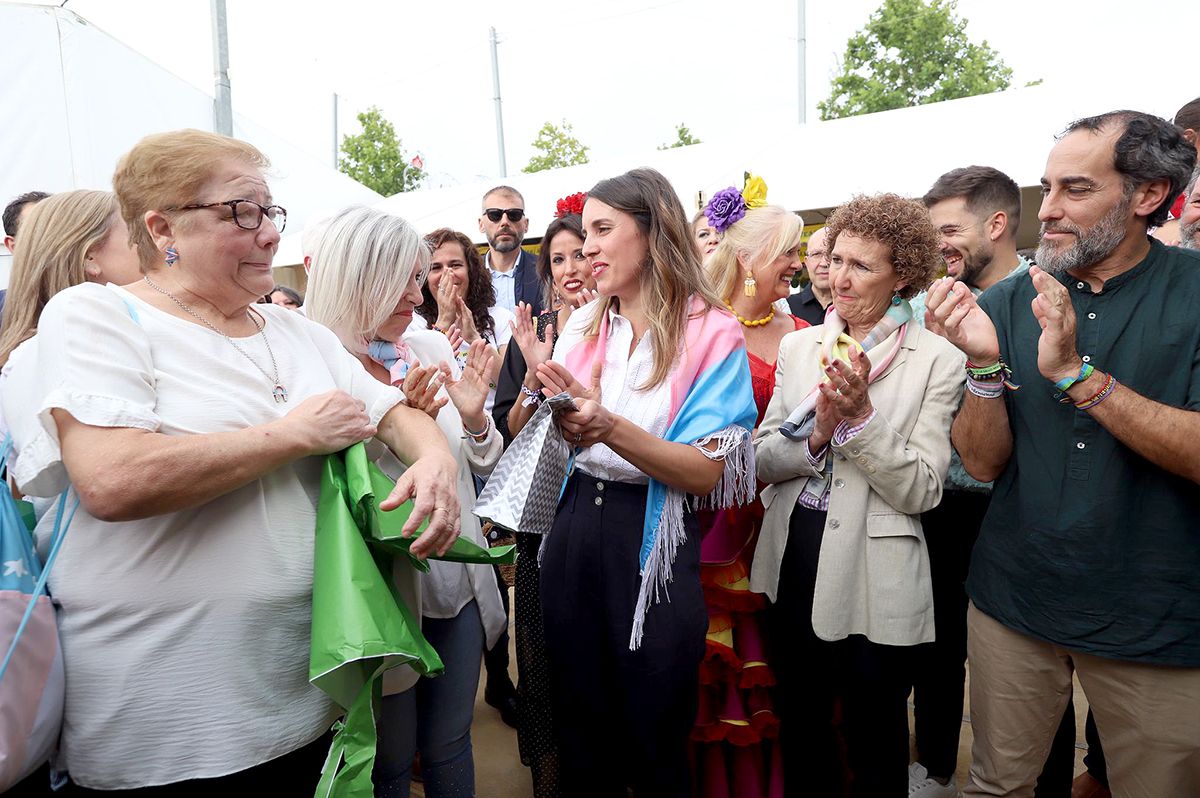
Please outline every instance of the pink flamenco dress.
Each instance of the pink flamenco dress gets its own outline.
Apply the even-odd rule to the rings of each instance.
[[[779,720],[773,709],[772,694],[775,677],[766,658],[762,629],[766,597],[749,590],[749,573],[764,509],[757,498],[752,504],[701,515],[702,530],[700,575],[709,616],[705,655],[700,668],[700,699],[696,721],[691,734],[694,794],[699,798],[783,798],[783,769],[778,743]],[[759,424],[774,390],[776,364],[748,354]],[[797,330],[808,324],[793,317]]]

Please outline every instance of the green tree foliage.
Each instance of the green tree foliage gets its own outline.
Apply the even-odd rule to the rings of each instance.
[[[366,112],[358,114],[357,118],[363,128],[359,135],[347,135],[343,137],[338,169],[381,195],[389,196],[417,188],[426,175],[423,169],[411,163],[403,150],[393,125],[385,118],[379,108],[372,106]]]
[[[584,145],[574,136],[571,124],[563,120],[560,126],[556,126],[550,122],[546,122],[539,131],[532,145],[540,154],[533,156],[528,164],[523,168],[522,172],[531,173],[551,169],[588,163],[588,147]]]
[[[681,123],[676,127],[677,139],[673,142],[661,145],[656,149],[661,150],[683,147],[703,143],[699,139],[693,136],[688,128],[685,124]]]
[[[965,32],[967,21],[956,16],[956,0],[886,0],[871,16],[866,26],[848,40],[841,73],[832,80],[830,98],[817,104],[824,120],[936,102],[998,91],[1009,87],[1012,72],[986,41],[978,45],[969,41]]]

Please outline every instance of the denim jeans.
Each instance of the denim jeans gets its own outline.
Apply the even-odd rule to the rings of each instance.
[[[425,795],[429,798],[468,798],[475,795],[474,767],[470,731],[485,641],[478,605],[472,600],[452,619],[423,618],[423,634],[441,657],[445,665],[444,675],[420,679],[412,689],[383,698],[374,778],[377,798],[406,798],[410,795],[411,770],[415,754],[420,751]]]

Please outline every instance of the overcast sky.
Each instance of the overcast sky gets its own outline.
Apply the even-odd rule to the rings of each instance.
[[[594,158],[645,151],[674,138],[674,125],[685,122],[701,140],[744,140],[752,153],[756,134],[772,122],[795,122],[798,116],[797,3],[786,0],[611,0],[607,2],[386,2],[382,0],[293,1],[227,0],[233,107],[331,164],[333,159],[333,94],[337,92],[339,132],[356,132],[355,115],[374,103],[394,123],[408,153],[420,152],[439,183],[499,176],[488,29],[497,28],[508,172],[517,173],[533,153],[529,144],[544,121],[569,121]],[[987,40],[1014,70],[1014,86],[1040,78],[1049,83],[1179,81],[1179,105],[1200,93],[1194,65],[1200,45],[1200,3],[1184,0],[1134,4],[1112,0],[959,0],[958,10],[973,41]],[[183,78],[212,93],[210,0],[69,0],[66,7]],[[864,25],[881,0],[808,0],[806,16],[808,117],[817,120],[816,102],[825,98],[847,38]]]

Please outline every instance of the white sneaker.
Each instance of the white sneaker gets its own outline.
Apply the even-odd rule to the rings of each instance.
[[[932,778],[927,777],[915,782],[910,779],[909,790],[909,798],[958,798],[959,792],[953,780],[944,785]],[[910,768],[910,777],[913,772]]]

